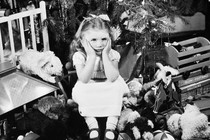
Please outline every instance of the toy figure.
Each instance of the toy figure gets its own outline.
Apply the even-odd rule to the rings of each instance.
[[[180,101],[180,96],[176,90],[176,88],[173,82],[172,81],[172,75],[176,75],[179,74],[178,70],[175,69],[169,66],[164,66],[160,63],[156,63],[159,69],[157,71],[154,76],[155,80],[151,82],[145,84],[143,87],[149,87],[146,89],[150,89],[150,87],[153,91],[154,92],[148,91],[145,95],[145,100],[149,102],[148,96],[151,96],[153,93],[152,97],[153,96],[155,96],[154,111],[155,113],[163,111],[170,108],[170,106],[171,108],[173,103],[177,103],[177,105]]]

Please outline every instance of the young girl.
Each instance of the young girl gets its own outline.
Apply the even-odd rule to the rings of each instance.
[[[98,123],[95,117],[107,117],[105,136],[105,140],[113,140],[115,135],[114,134],[120,113],[121,111],[123,93],[128,92],[128,88],[123,78],[119,74],[118,67],[118,63],[120,58],[120,54],[116,51],[111,49],[112,37],[112,33],[108,21],[103,20],[99,17],[95,16],[96,17],[90,17],[83,20],[75,36],[75,40],[71,43],[71,52],[73,49],[76,51],[73,55],[72,60],[77,73],[78,79],[72,91],[72,96],[73,100],[77,102],[79,106],[79,110],[80,114],[84,117],[87,124],[89,128],[89,136],[91,140],[99,140],[100,133]]]

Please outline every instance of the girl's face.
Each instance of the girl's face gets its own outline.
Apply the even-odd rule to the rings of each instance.
[[[108,31],[105,29],[92,29],[85,31],[83,34],[83,38],[87,40],[90,44],[92,48],[96,51],[98,51],[98,52],[103,50],[106,46],[108,42],[108,41],[110,38]]]

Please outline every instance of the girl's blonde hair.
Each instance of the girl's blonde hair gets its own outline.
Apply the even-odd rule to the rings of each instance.
[[[84,19],[81,23],[76,33],[73,41],[71,42],[70,47],[70,60],[72,60],[72,58],[73,54],[77,51],[83,51],[81,52],[85,53],[84,48],[82,46],[80,41],[82,36],[85,31],[92,29],[107,30],[107,31],[109,34],[111,38],[112,41],[113,39],[112,31],[110,26],[109,21],[107,21],[97,16],[94,17],[92,17],[84,18]]]

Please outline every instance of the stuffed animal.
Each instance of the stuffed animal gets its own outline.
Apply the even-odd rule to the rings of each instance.
[[[143,138],[145,140],[153,140],[153,135],[152,133],[154,126],[153,122],[148,119],[145,117],[140,116],[140,115],[137,111],[133,111],[130,109],[124,109],[121,114],[120,118],[118,122],[117,128],[119,132],[126,132],[126,128],[129,134],[129,132],[131,132],[130,136],[137,140],[141,138]]]
[[[143,138],[145,140],[153,140],[153,131],[154,125],[152,121],[145,117],[139,116],[141,117],[139,117],[135,119],[133,124],[131,124],[131,126],[133,125],[133,127],[130,128],[132,129],[135,140],[140,140],[138,139]]]
[[[66,140],[67,136],[67,130],[64,122],[63,121],[64,118],[67,118],[67,114],[65,112],[64,104],[57,98],[53,96],[45,96],[39,100],[37,104],[35,104],[33,108],[24,114],[24,117],[17,121],[17,129],[21,132],[30,132],[30,135],[23,135],[18,137],[19,139],[28,140],[30,136],[32,138],[35,138],[31,140],[34,140],[44,139],[55,140]]]
[[[159,68],[156,72],[154,76],[154,81],[149,82],[144,84],[143,87],[144,90],[148,92],[144,95],[144,100],[151,105],[153,104],[154,106],[154,112],[157,113],[165,110],[166,108],[166,106],[170,107],[169,102],[170,104],[175,102],[178,104],[180,101],[180,96],[177,91],[177,89],[172,81],[172,76],[174,75],[178,75],[179,73],[179,71],[169,66],[164,66],[160,63],[156,63],[157,67]],[[151,98],[154,98],[155,96],[155,103],[151,102]],[[166,103],[167,105],[165,105]]]
[[[39,100],[37,105],[34,105],[35,108],[36,106],[38,110],[45,115],[51,119],[58,120],[58,119],[62,113],[63,110],[64,112],[65,103],[61,100],[60,99],[53,96],[46,96],[44,97]]]
[[[27,74],[32,75],[37,75],[43,79],[44,80],[53,83],[55,83],[55,76],[61,76],[62,74],[62,70],[63,66],[59,58],[55,56],[55,54],[51,51],[40,52],[35,50],[30,49],[25,51],[18,57],[19,67],[20,69]]]
[[[134,111],[133,108],[134,107],[138,106],[137,105],[139,93],[142,87],[142,86],[138,81],[137,79],[134,79],[128,83],[127,84],[130,91],[130,92],[124,94],[123,101],[123,107],[119,121],[118,126],[117,126],[119,131],[123,131],[124,130],[126,125],[129,121],[130,118],[133,121],[135,118],[140,117],[139,113]]]
[[[142,91],[142,85],[139,80],[138,78],[134,78],[134,79],[127,83],[128,87],[130,91],[129,93],[125,93],[124,96],[123,101],[124,107],[129,107],[133,106],[133,107],[137,106],[139,100],[141,100],[141,97],[139,96],[140,94],[141,89]]]
[[[119,132],[123,132],[127,130],[125,129],[128,128],[128,131],[131,131],[131,137],[132,137],[136,140],[137,140],[143,137],[143,139],[148,140],[152,140],[153,138],[152,129],[154,128],[154,124],[148,119],[147,118],[140,115],[139,112],[135,111],[135,107],[139,106],[138,105],[139,100],[140,100],[144,99],[140,96],[139,92],[141,91],[142,87],[141,83],[139,83],[138,79],[134,79],[128,83],[128,86],[130,90],[130,92],[126,94],[126,95],[124,98],[124,107],[121,113],[121,115],[118,122],[117,128]]]
[[[154,75],[154,80],[150,82],[146,83],[144,83],[142,88],[145,90],[149,90],[150,89],[156,85],[162,80],[166,85],[170,85],[168,84],[172,81],[171,77],[172,78],[171,76],[178,75],[179,73],[180,72],[176,69],[172,67],[168,66],[164,66],[160,63],[157,62],[156,65],[158,68],[158,69]],[[173,89],[175,89],[174,83],[172,86]]]
[[[179,137],[180,134],[182,136],[180,136],[182,140],[187,140],[195,138],[201,138],[210,139],[210,127],[208,124],[208,117],[204,113],[200,112],[199,108],[194,104],[187,104],[184,109],[184,113],[182,114],[173,114],[167,121],[168,129],[174,136]]]
[[[88,135],[87,134],[89,130],[86,123],[84,118],[80,115],[78,111],[77,112],[73,110],[76,106],[69,106],[69,104],[68,103],[64,103],[62,97],[46,96],[38,100],[39,101],[35,104],[34,104],[32,108],[28,108],[28,111],[24,113],[23,117],[19,117],[16,122],[17,132],[19,132],[20,137],[17,137],[21,140],[74,140],[78,139],[82,140],[86,140],[88,139]],[[31,131],[30,135],[25,134],[26,132],[30,132]],[[30,139],[30,137],[32,137],[35,139]],[[38,136],[40,138],[37,138],[37,134]]]

